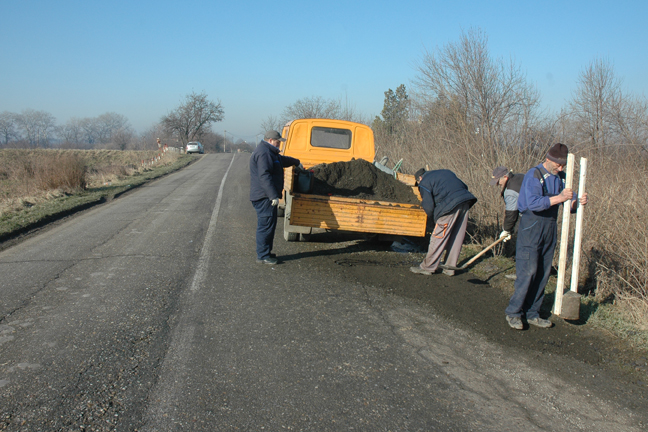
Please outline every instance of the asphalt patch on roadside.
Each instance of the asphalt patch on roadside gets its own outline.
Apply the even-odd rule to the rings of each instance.
[[[487,260],[483,260],[451,277],[439,273],[427,276],[412,273],[408,267],[420,265],[424,253],[401,253],[390,250],[390,244],[365,239],[360,235],[345,235],[338,233],[326,233],[311,236],[313,243],[301,245],[310,257],[322,257],[314,265],[345,279],[381,290],[387,296],[399,296],[429,307],[436,314],[453,322],[458,326],[484,336],[488,341],[508,348],[526,353],[549,371],[607,392],[617,399],[621,391],[628,403],[648,407],[648,370],[645,352],[638,351],[624,341],[602,330],[588,326],[584,317],[573,323],[551,315],[553,295],[546,295],[541,314],[545,318],[550,318],[554,325],[549,330],[526,325],[523,331],[511,329],[505,319],[505,311],[513,290],[513,281],[505,278],[505,274],[511,273],[512,267],[500,267]],[[356,242],[351,246],[326,250],[334,243],[356,238]],[[582,363],[583,367],[566,366],[560,358],[570,358]],[[319,247],[317,243],[329,243]]]

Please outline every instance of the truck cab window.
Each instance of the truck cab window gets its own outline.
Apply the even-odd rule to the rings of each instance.
[[[316,147],[321,147],[341,149],[351,149],[352,135],[352,130],[321,127],[313,127],[311,133],[311,146]]]

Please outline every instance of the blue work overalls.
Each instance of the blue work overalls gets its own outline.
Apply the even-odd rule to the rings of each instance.
[[[539,312],[543,302],[545,289],[550,275],[555,248],[557,241],[557,217],[561,205],[555,205],[539,213],[527,210],[521,214],[516,247],[516,272],[515,291],[505,312],[508,316],[515,317],[526,316],[527,320],[539,317]],[[558,194],[548,194],[543,181],[543,196],[554,196]]]

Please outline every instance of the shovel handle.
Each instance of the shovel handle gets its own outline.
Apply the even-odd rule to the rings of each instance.
[[[491,249],[504,240],[505,237],[500,237],[500,238],[487,247],[472,258],[467,262],[460,267],[456,267],[443,264],[438,266],[444,269],[455,270],[462,270],[466,268],[484,254]]]

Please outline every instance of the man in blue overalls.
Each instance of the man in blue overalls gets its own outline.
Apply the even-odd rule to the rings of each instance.
[[[518,200],[518,209],[521,214],[516,247],[516,274],[515,291],[505,312],[507,321],[512,328],[520,331],[524,328],[522,318],[525,317],[528,324],[544,328],[552,327],[552,322],[539,316],[539,312],[544,298],[544,290],[550,275],[557,238],[557,220],[560,204],[571,200],[571,210],[575,211],[577,203],[572,190],[564,187],[564,168],[567,162],[568,149],[566,145],[557,143],[548,150],[545,162],[529,170],[524,177]],[[587,205],[587,193],[578,199],[581,205]]]

